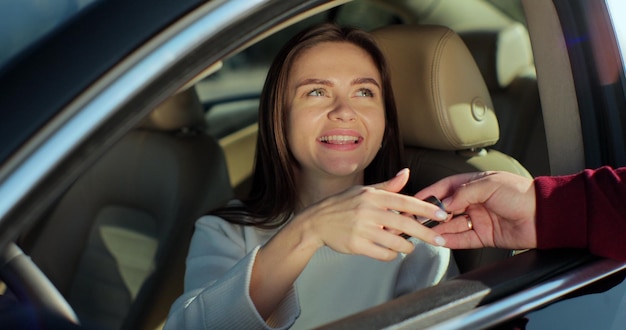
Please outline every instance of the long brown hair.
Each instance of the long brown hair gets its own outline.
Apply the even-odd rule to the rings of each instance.
[[[351,43],[365,50],[372,58],[381,76],[385,112],[386,126],[380,150],[364,172],[364,185],[381,182],[393,177],[403,164],[396,109],[387,65],[383,55],[369,33],[361,30],[329,23],[324,23],[302,31],[285,44],[274,60],[268,72],[260,99],[259,114],[259,130],[256,149],[255,166],[251,188],[248,198],[243,201],[243,206],[230,206],[212,212],[230,222],[245,225],[252,225],[264,228],[276,228],[285,223],[297,207],[297,189],[292,165],[297,162],[289,149],[286,137],[286,110],[288,102],[286,92],[291,67],[295,60],[303,51],[323,42],[346,42]]]

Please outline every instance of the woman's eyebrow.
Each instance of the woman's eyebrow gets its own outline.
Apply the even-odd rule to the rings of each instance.
[[[335,85],[329,80],[313,78],[309,78],[303,80],[298,83],[297,82],[296,88],[307,85],[323,85],[331,87]]]
[[[332,81],[324,79],[313,78],[309,78],[303,80],[296,84],[296,88],[308,85],[323,85],[333,87],[334,85]],[[380,85],[376,79],[367,77],[356,78],[351,81],[351,85],[364,84],[372,84],[376,86],[380,89]]]
[[[367,77],[361,77],[363,78],[358,78],[354,79],[351,83],[352,85],[361,84],[372,84],[376,86],[380,89],[381,88],[379,83],[378,83],[376,79]]]

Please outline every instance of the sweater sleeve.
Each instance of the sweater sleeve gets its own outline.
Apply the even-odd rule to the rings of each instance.
[[[615,259],[626,260],[626,182],[626,168],[613,169],[609,167],[602,167],[595,170],[585,170],[577,174],[565,176],[545,177],[539,177],[535,178],[536,204],[536,219],[538,248],[586,248],[596,255]]]
[[[394,298],[412,292],[434,285],[458,275],[459,271],[454,260],[451,250],[443,247],[436,247],[413,237],[408,240],[415,245],[414,251],[406,255],[398,272],[395,284],[394,293]]]
[[[231,224],[218,217],[204,216],[197,221],[188,256],[185,277],[185,293],[174,302],[164,329],[198,329],[235,328],[258,329],[287,328],[292,325],[299,314],[299,307],[293,286],[271,317],[265,322],[258,313],[249,295],[249,287],[252,269],[260,244],[248,252],[242,227]]]

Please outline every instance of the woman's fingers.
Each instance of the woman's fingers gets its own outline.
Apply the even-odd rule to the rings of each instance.
[[[438,206],[410,196],[378,190],[373,198],[375,203],[388,210],[396,211],[396,213],[402,213],[406,218],[406,215],[414,215],[419,217],[441,221],[448,219],[448,214]]]
[[[372,242],[377,246],[386,248],[395,252],[408,254],[408,253],[412,252],[414,247],[412,243],[396,234],[395,234],[384,229],[380,229],[370,234],[374,235],[368,239]]]
[[[311,219],[315,219],[315,231],[323,243],[340,252],[362,254],[378,259],[387,260],[395,253],[410,253],[414,245],[399,235],[406,234],[434,245],[444,245],[445,241],[438,233],[422,225],[416,220],[415,216],[432,219],[445,220],[448,214],[435,205],[398,193],[404,187],[409,177],[409,169],[403,169],[393,178],[381,183],[364,187],[354,187],[340,194],[319,202],[317,206],[305,213],[310,213]]]
[[[380,225],[375,221],[370,221],[370,219],[362,219],[359,224],[350,228],[341,226],[333,228],[328,228],[327,245],[338,252],[363,255],[381,260],[390,260],[396,257],[398,253],[410,253],[413,249],[412,243],[406,240],[386,229],[384,225]]]
[[[438,207],[431,204],[418,201],[413,197],[404,195],[398,193],[406,184],[409,178],[410,172],[408,168],[404,168],[396,174],[396,176],[384,182],[368,186],[371,189],[378,192],[374,197],[378,205],[385,207],[386,209],[414,215],[431,219],[444,220],[447,218],[447,214]]]
[[[445,220],[449,217],[446,212],[434,204],[419,200],[411,196],[376,188],[377,185],[362,187],[354,187],[338,196],[332,198],[322,202],[320,205],[327,208],[332,206],[334,209],[349,210],[357,212],[368,212],[373,209],[401,213],[407,217],[411,217],[415,216],[440,221]]]
[[[410,172],[408,168],[404,168],[397,173],[396,176],[386,181],[368,186],[373,188],[391,192],[399,192],[407,183],[409,178]]]
[[[397,238],[405,239],[398,235],[403,234],[417,238],[433,245],[440,246],[446,244],[444,242],[438,233],[420,223],[414,218],[402,214],[391,212],[386,212],[387,214],[380,216],[379,222],[386,230]]]
[[[375,243],[371,241],[366,241],[368,242],[364,242],[364,248],[360,254],[372,258],[383,261],[390,261],[394,259],[398,256],[398,253],[410,253],[412,249],[408,252],[403,252],[395,249],[389,248],[383,245]]]

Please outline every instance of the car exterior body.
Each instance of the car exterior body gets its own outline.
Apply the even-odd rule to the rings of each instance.
[[[546,138],[541,150],[522,150],[526,154],[545,154],[532,175],[561,175],[606,165],[617,167],[626,165],[626,83],[623,50],[626,31],[617,23],[625,21],[623,10],[616,2],[574,0],[472,1],[326,1],[320,0],[142,1],[95,0],[58,3],[55,7],[39,8],[34,0],[0,4],[0,17],[11,14],[14,20],[1,20],[8,26],[0,41],[7,45],[0,59],[0,244],[6,265],[16,254],[13,244],[38,228],[73,183],[158,106],[179,90],[194,86],[207,112],[208,128],[223,147],[234,134],[254,127],[256,104],[271,55],[289,35],[301,27],[332,17],[344,24],[360,24],[367,30],[391,24],[436,24],[448,26],[460,34],[497,30],[516,22],[528,29],[541,105],[541,121]],[[327,328],[404,328],[467,329],[524,326],[528,328],[623,328],[626,324],[624,313],[626,263],[594,257],[584,251],[558,250],[550,251],[531,251],[463,273],[459,277],[329,324]],[[62,295],[28,288],[45,280],[21,281],[19,271],[16,282],[6,280],[9,292],[17,289],[9,283],[23,283],[27,288],[17,304],[35,304],[45,312],[48,307],[67,316],[77,307],[63,303]],[[251,171],[254,139],[244,141],[245,160],[229,158],[230,183],[245,186],[246,174]],[[169,306],[158,306],[163,320]],[[12,309],[0,309],[0,315],[6,318]],[[0,272],[3,281],[14,270]],[[219,121],[236,116],[236,122]],[[72,318],[62,325],[73,326]],[[13,313],[18,324],[21,316]],[[243,164],[244,170],[232,169]]]

